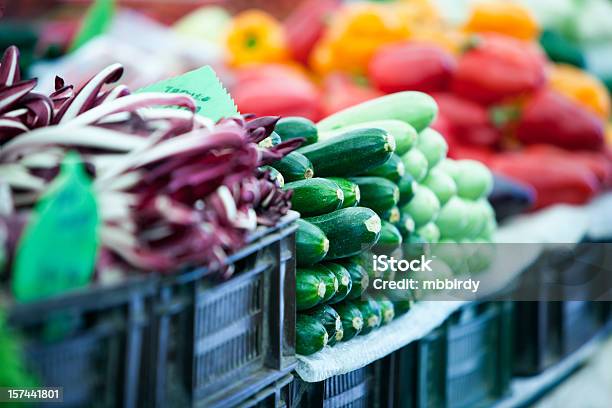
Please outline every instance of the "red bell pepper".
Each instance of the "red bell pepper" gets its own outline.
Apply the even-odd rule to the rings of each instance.
[[[380,91],[374,89],[366,85],[359,85],[348,75],[337,73],[326,76],[323,85],[323,116],[325,117],[346,108],[383,95]]]
[[[490,163],[491,169],[504,175],[529,185],[537,191],[537,197],[534,210],[555,204],[564,203],[577,205],[586,203],[597,194],[601,187],[596,175],[591,171],[589,167],[579,162],[574,162],[565,157],[546,154],[505,153],[496,156]]]
[[[489,104],[524,95],[534,91],[541,87],[545,82],[545,58],[541,52],[536,46],[513,38],[490,34],[476,37],[474,43],[459,60],[452,85],[454,93],[483,104]]]
[[[373,57],[368,66],[369,77],[373,85],[385,93],[392,93],[407,90],[413,90],[425,92],[440,92],[448,89],[456,63],[453,57],[438,46],[410,42],[412,43],[391,44],[380,48]]]
[[[599,150],[603,147],[604,139],[604,124],[597,116],[557,93],[548,89],[543,89],[534,95],[524,106],[516,130],[517,139],[523,143],[528,144],[546,143],[569,149]]]
[[[492,124],[488,110],[481,105],[456,95],[448,93],[440,93],[432,95],[438,104],[439,110],[448,120],[459,143],[469,145],[491,147],[497,146],[502,136],[500,131]]]
[[[301,116],[314,121],[321,119],[320,93],[313,83],[297,71],[275,67],[261,68],[261,72],[256,72],[258,68],[244,71],[238,75],[238,80],[232,90],[231,94],[240,112],[245,113],[253,113],[259,116]]]
[[[284,27],[287,44],[291,54],[294,59],[306,65],[311,52],[317,42],[322,36],[325,30],[328,17],[340,6],[340,0],[309,0],[304,2],[290,14],[284,23]]]
[[[606,187],[612,185],[612,160],[605,152],[587,151],[568,151],[554,146],[546,145],[534,145],[526,147],[523,151],[527,154],[545,155],[561,157],[568,161],[581,163],[589,168],[596,176],[601,184]]]

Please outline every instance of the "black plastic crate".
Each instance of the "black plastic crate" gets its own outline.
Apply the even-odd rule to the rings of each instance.
[[[289,373],[295,367],[295,235],[297,214],[293,213],[283,219],[280,224],[253,237],[249,244],[228,259],[234,270],[231,280],[218,281],[216,270],[198,269],[161,281],[155,320],[150,335],[146,354],[151,366],[144,372],[148,398],[143,399],[141,405],[146,407],[191,406],[214,407],[218,406],[231,407]]]
[[[606,266],[606,245],[582,243],[574,247],[556,247],[545,252],[526,272],[523,284],[533,288],[539,301],[515,301],[515,345],[514,374],[523,376],[536,375],[563,359],[589,341],[602,328],[607,302],[589,300],[599,298],[601,289],[606,287],[608,277],[602,271]]]
[[[386,360],[382,359],[372,363],[367,366],[345,374],[337,375],[316,383],[307,383],[299,379],[296,380],[296,389],[293,406],[303,408],[376,408],[385,406],[387,387]]]
[[[391,391],[389,407],[404,408],[430,408],[444,407],[446,403],[446,376],[447,340],[447,325],[442,325],[417,342],[412,343],[393,353],[387,360],[390,370],[389,382]]]
[[[142,364],[141,356],[144,330],[149,318],[148,313],[155,291],[157,278],[150,276],[131,279],[121,285],[113,287],[91,287],[46,300],[29,303],[10,305],[8,311],[9,324],[17,330],[24,343],[26,362],[42,386],[63,387],[63,407],[136,407],[139,399],[139,374]]]
[[[295,390],[293,375],[290,374],[273,383],[261,390],[256,392],[239,403],[237,407],[244,408],[290,408],[294,406],[293,402]]]
[[[452,315],[446,323],[434,330],[428,336],[393,353],[390,359],[392,375],[392,401],[389,406],[400,408],[437,408],[486,407],[505,395],[509,388],[511,373],[511,315],[512,303],[506,301],[475,304],[470,304]]]
[[[509,388],[511,376],[512,340],[512,301],[473,304],[463,308],[452,316],[448,326],[447,376],[446,390],[447,402],[446,406],[454,408],[488,406],[505,395]]]

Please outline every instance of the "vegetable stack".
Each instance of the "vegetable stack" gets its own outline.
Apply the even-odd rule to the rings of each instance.
[[[315,125],[299,118],[285,118],[278,122],[276,130],[284,140],[304,135],[308,144],[273,165],[286,178],[293,179],[283,187],[293,191],[292,207],[302,213],[296,240],[298,270],[296,296],[299,315],[297,326],[297,350],[299,354],[312,354],[339,341],[347,341],[359,334],[365,334],[392,320],[395,314],[407,311],[411,302],[404,297],[392,300],[381,294],[373,296],[364,293],[374,275],[371,258],[365,252],[372,248],[385,251],[397,249],[404,243],[435,243],[441,240],[489,240],[495,226],[494,214],[485,198],[491,188],[492,178],[487,168],[473,161],[455,162],[446,159],[447,146],[443,136],[429,127],[435,118],[438,108],[432,98],[420,92],[402,92],[374,99],[339,112],[326,118]]]
[[[97,265],[104,270],[110,263],[130,269],[170,272],[192,265],[216,267],[223,266],[226,255],[243,246],[248,233],[260,225],[274,225],[289,208],[290,192],[281,190],[280,181],[271,170],[262,167],[282,158],[301,144],[301,138],[284,141],[271,137],[278,118],[248,116],[223,119],[216,123],[195,113],[195,103],[189,95],[158,93],[131,93],[124,85],[112,85],[120,79],[124,69],[118,64],[111,65],[78,88],[65,84],[61,78],[56,78],[56,91],[47,96],[33,92],[37,80],[21,80],[18,65],[18,50],[13,46],[5,52],[0,64],[0,166],[2,184],[8,186],[10,198],[3,210],[3,224],[15,224],[10,220],[27,218],[32,208],[57,174],[60,163],[68,151],[78,152],[92,178],[101,218],[100,238],[103,248]],[[9,236],[20,234],[17,228],[9,228]],[[273,146],[264,147],[264,141],[272,141]]]

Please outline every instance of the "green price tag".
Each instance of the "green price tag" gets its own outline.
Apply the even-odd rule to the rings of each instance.
[[[79,48],[92,39],[104,33],[110,24],[114,15],[116,6],[115,4],[115,0],[96,0],[88,10],[79,30],[69,48],[71,52]]]
[[[220,81],[213,69],[209,66],[203,67],[169,79],[150,85],[138,90],[137,92],[183,93],[192,96],[196,104],[196,112],[201,115],[210,118],[215,122],[224,117],[232,117],[238,115],[238,110],[233,100],[225,88]]]
[[[98,229],[100,223],[97,204],[91,182],[77,153],[69,153],[64,160],[59,174],[36,205],[17,247],[12,280],[12,290],[15,298],[21,301],[31,301],[59,294],[71,289],[85,286],[91,280],[95,265],[99,243]]]

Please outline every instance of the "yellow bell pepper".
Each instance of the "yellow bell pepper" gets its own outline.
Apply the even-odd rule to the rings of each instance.
[[[325,74],[332,71],[341,71],[359,74],[364,73],[370,59],[380,46],[390,43],[405,40],[410,36],[407,22],[394,12],[392,5],[360,3],[345,6],[333,17],[328,29],[321,40],[316,45],[309,63],[318,74]]]
[[[232,66],[240,66],[255,63],[268,63],[281,62],[287,60],[288,56],[283,30],[281,25],[274,17],[260,10],[247,10],[235,16],[230,25],[227,40],[227,46],[229,61]]]
[[[549,79],[551,88],[586,108],[605,120],[610,117],[611,109],[611,104],[610,95],[607,89],[599,79],[573,66],[564,64],[556,64],[551,69]]]
[[[469,33],[480,33],[491,32],[498,33],[524,40],[534,40],[538,38],[539,34],[539,26],[531,12],[526,8],[516,3],[506,0],[495,0],[497,1],[481,2],[474,4],[467,22],[462,29]]]

